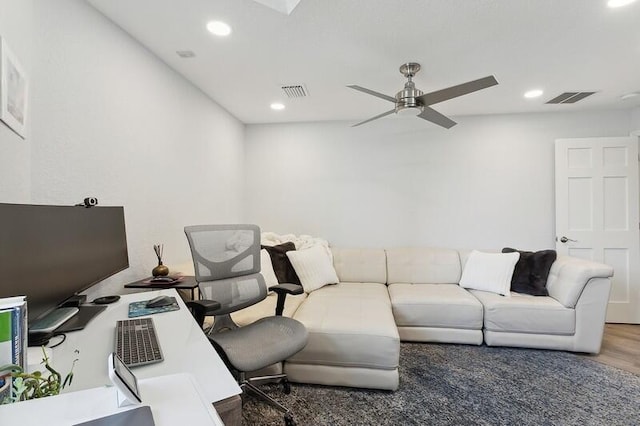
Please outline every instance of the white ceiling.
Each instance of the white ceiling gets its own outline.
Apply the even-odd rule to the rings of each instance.
[[[349,89],[346,85],[357,84],[392,96],[401,89],[405,80],[397,68],[407,61],[419,62],[423,68],[414,80],[419,89],[428,92],[494,74],[500,85],[435,105],[434,109],[451,116],[503,113],[629,108],[640,106],[640,96],[625,101],[619,98],[626,93],[640,91],[640,1],[619,9],[608,9],[605,0],[302,0],[289,16],[250,0],[86,0],[91,4],[244,123],[262,123],[329,120],[362,120],[393,108],[392,103]],[[595,91],[599,92],[575,104],[545,105],[546,101],[565,91]],[[232,34],[226,38],[215,37],[204,28],[209,20],[223,20],[233,28]],[[289,84],[305,84],[309,97],[288,99],[280,87]],[[539,99],[523,99],[523,92],[540,87],[546,93]],[[272,111],[269,105],[277,100],[287,105],[284,111]],[[197,57],[185,59],[175,53],[181,50],[192,50]]]

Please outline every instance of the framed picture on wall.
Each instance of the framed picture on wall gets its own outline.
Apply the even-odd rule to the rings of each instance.
[[[28,100],[28,79],[18,59],[9,48],[4,38],[0,38],[0,119],[9,127],[21,137],[25,139],[26,131],[27,112]]]

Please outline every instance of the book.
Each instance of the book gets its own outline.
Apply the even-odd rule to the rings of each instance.
[[[27,304],[24,296],[0,299],[0,403],[11,399],[12,395],[12,383],[11,370],[7,370],[1,367],[13,364],[17,365],[25,369],[27,366],[27,340],[28,336],[27,321]]]
[[[175,301],[172,304],[160,307],[146,307],[148,300],[133,302],[129,303],[128,317],[131,318],[148,315],[178,310],[180,309],[177,302],[174,297],[171,298]]]

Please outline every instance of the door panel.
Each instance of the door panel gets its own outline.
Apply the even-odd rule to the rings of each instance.
[[[638,165],[638,139],[634,137],[612,138],[556,139],[556,250],[560,253],[609,264],[615,269],[607,315],[607,322],[621,322],[640,323],[640,253]]]

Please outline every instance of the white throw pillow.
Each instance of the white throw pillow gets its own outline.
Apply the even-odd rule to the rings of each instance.
[[[339,281],[337,274],[334,268],[329,254],[324,247],[317,245],[308,249],[300,250],[293,250],[285,252],[299,278],[305,292],[309,293],[329,284],[334,284]]]
[[[261,263],[261,273],[264,277],[267,288],[280,284],[279,283],[276,276],[274,271],[270,255],[265,249],[260,249]]]
[[[491,292],[510,297],[510,291],[511,281],[515,266],[518,261],[520,256],[518,252],[508,253],[487,253],[474,250],[469,256],[463,271],[460,283],[460,287]]]

